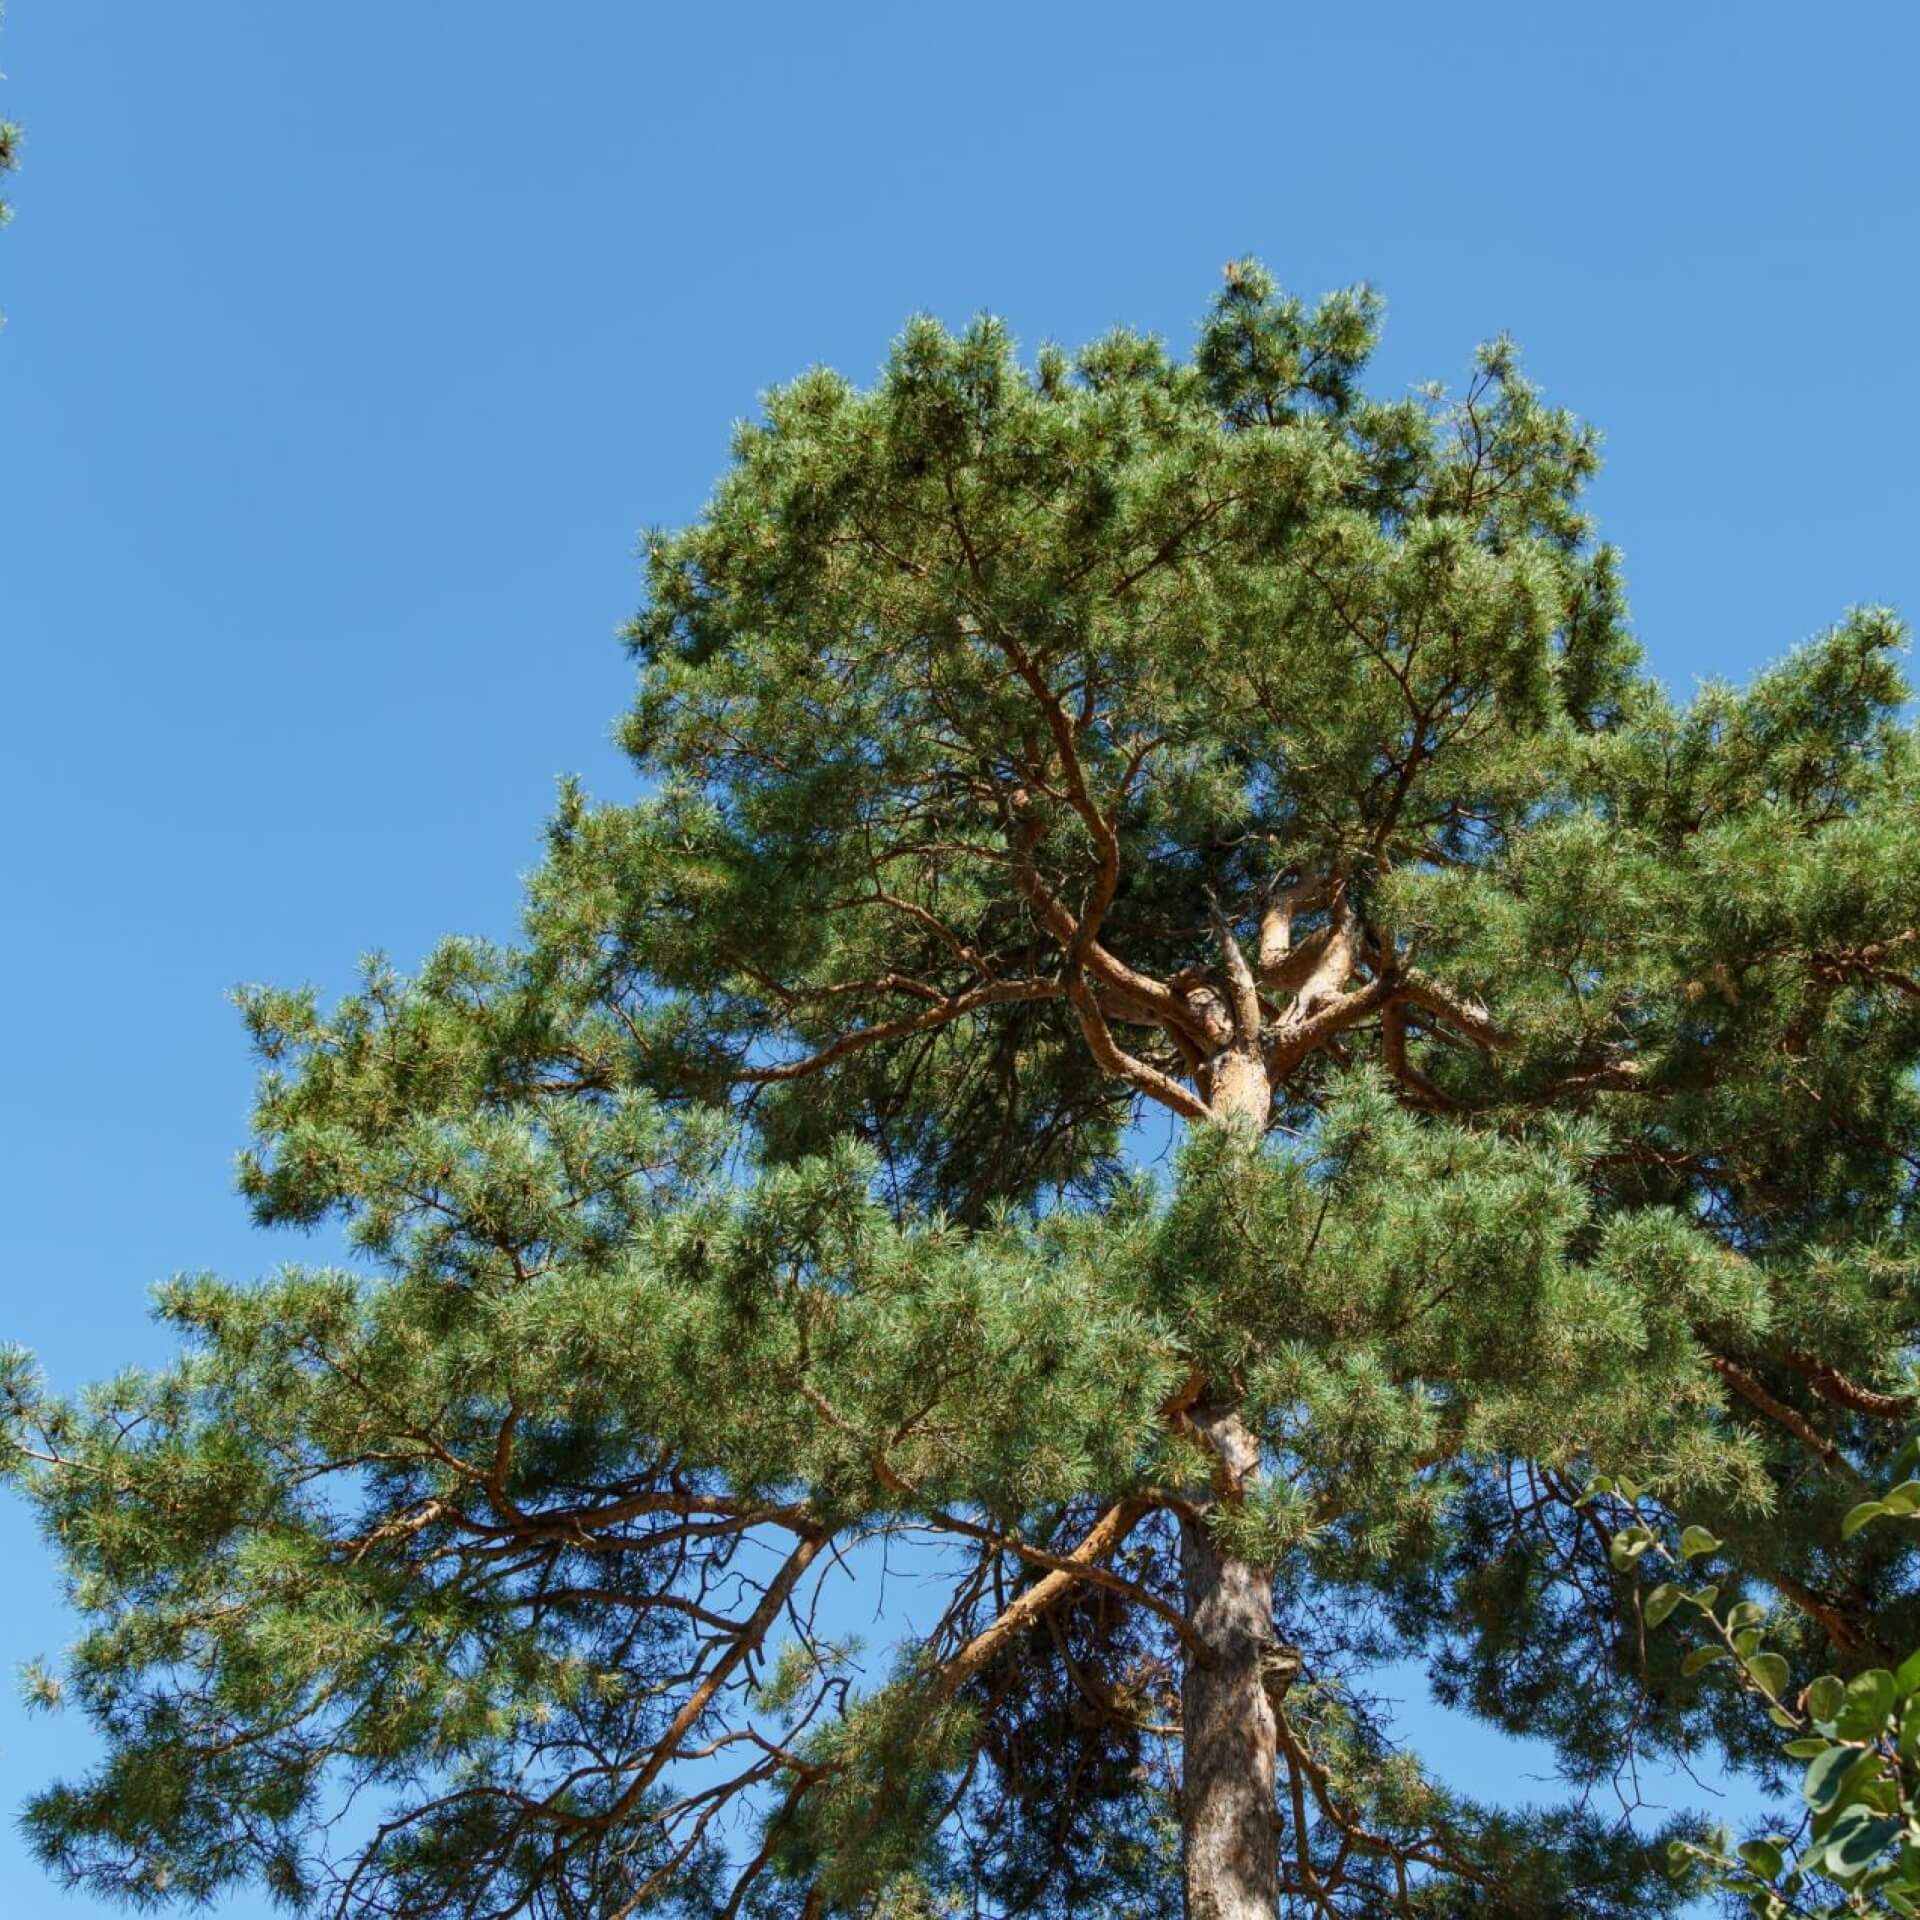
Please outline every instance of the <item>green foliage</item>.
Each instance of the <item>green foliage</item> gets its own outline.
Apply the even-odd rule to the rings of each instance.
[[[1780,1745],[1781,1756],[1805,1765],[1800,1792],[1807,1813],[1800,1836],[1772,1833],[1733,1847],[1726,1836],[1673,1842],[1675,1865],[1702,1869],[1711,1888],[1737,1898],[1758,1920],[1842,1920],[1847,1914],[1920,1914],[1920,1653],[1908,1655],[1895,1670],[1869,1666],[1847,1679],[1825,1672],[1795,1691],[1789,1662],[1762,1642],[1768,1610],[1748,1600],[1720,1609],[1718,1587],[1687,1584],[1688,1562],[1716,1554],[1721,1543],[1695,1524],[1669,1549],[1657,1527],[1638,1521],[1615,1535],[1613,1552],[1623,1566],[1656,1559],[1684,1578],[1656,1585],[1641,1601],[1642,1618],[1649,1629],[1688,1609],[1706,1636],[1683,1664],[1690,1674],[1725,1665],[1740,1689],[1764,1709],[1768,1723],[1790,1735]],[[1913,1516],[1912,1481],[1901,1480],[1886,1496],[1855,1506],[1840,1526],[1845,1539],[1879,1518]],[[1893,1464],[1896,1475],[1920,1463],[1920,1433],[1909,1438]],[[1639,1507],[1638,1489],[1602,1480],[1595,1493],[1616,1493],[1630,1507]]]
[[[650,539],[627,743],[648,785],[625,805],[564,789],[516,945],[449,940],[408,980],[378,962],[339,1006],[268,988],[240,996],[264,1075],[240,1185],[262,1226],[342,1230],[354,1264],[163,1287],[178,1361],[60,1400],[15,1356],[0,1376],[14,1471],[65,1562],[84,1633],[34,1699],[74,1703],[105,1737],[97,1770],[33,1802],[33,1841],[63,1877],[145,1904],[261,1887],[293,1910],[439,1915],[1161,1914],[1178,1902],[1183,1531],[1272,1574],[1274,1635],[1299,1664],[1276,1713],[1283,1913],[1660,1914],[1681,1899],[1646,1840],[1573,1808],[1489,1810],[1435,1781],[1366,1692],[1370,1665],[1423,1658],[1443,1699],[1556,1745],[1576,1785],[1707,1744],[1764,1771],[1772,1732],[1643,1621],[1685,1605],[1651,1561],[1696,1556],[1734,1608],[1781,1596],[1739,1671],[1776,1695],[1831,1642],[1850,1682],[1920,1636],[1903,1530],[1841,1523],[1889,1467],[1916,1388],[1920,794],[1891,617],[1862,611],[1755,682],[1674,704],[1639,671],[1614,554],[1593,544],[1580,499],[1596,444],[1493,344],[1458,397],[1369,398],[1362,377],[1381,309],[1361,290],[1306,308],[1240,264],[1184,360],[1135,334],[1022,360],[1000,323],[910,324],[871,390],[819,371],[769,395],[701,519]],[[897,1556],[940,1602],[883,1665],[840,1630],[835,1582]],[[1640,1480],[1652,1517],[1616,1551],[1581,1497],[1597,1475]],[[1149,1106],[1186,1128],[1163,1171],[1128,1164]],[[1236,1480],[1203,1423],[1230,1413],[1258,1462]]]

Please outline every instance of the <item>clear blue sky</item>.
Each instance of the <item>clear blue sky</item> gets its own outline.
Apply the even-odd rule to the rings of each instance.
[[[1663,674],[1744,676],[1860,599],[1920,608],[1920,330],[1913,105],[1920,13],[1910,5],[1369,5],[906,4],[668,6],[343,0],[318,8],[237,0],[14,0],[0,46],[0,111],[28,126],[15,225],[0,241],[0,610],[9,735],[0,763],[8,1049],[0,1128],[7,1237],[0,1334],[36,1347],[61,1386],[162,1351],[144,1316],[147,1286],[184,1266],[254,1273],[302,1250],[252,1234],[230,1187],[252,1076],[224,990],[239,979],[343,985],[368,946],[410,963],[443,931],[509,932],[556,774],[574,769],[609,796],[632,788],[606,739],[628,682],[613,630],[637,599],[634,531],[696,510],[757,390],[818,360],[866,374],[909,309],[1004,312],[1024,339],[1077,341],[1122,320],[1185,339],[1228,257],[1254,251],[1302,293],[1370,278],[1390,300],[1382,383],[1459,375],[1477,338],[1511,330],[1540,381],[1606,430],[1603,530],[1625,546],[1640,633]],[[58,1646],[66,1633],[41,1551],[15,1507],[0,1504],[0,1665]],[[85,1750],[77,1728],[22,1716],[0,1698],[0,1803]],[[0,1823],[0,1901],[16,1920],[99,1911],[46,1890]]]

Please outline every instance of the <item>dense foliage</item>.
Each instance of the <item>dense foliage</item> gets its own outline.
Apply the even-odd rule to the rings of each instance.
[[[1593,1477],[1632,1475],[1650,1527],[1714,1515],[1724,1569],[1794,1667],[1865,1673],[1920,1637],[1906,1540],[1838,1524],[1899,1445],[1914,1395],[1920,793],[1891,616],[1861,611],[1754,682],[1675,704],[1638,666],[1613,556],[1580,511],[1595,442],[1527,385],[1505,343],[1484,350],[1464,394],[1378,402],[1360,384],[1378,310],[1361,291],[1304,309],[1250,265],[1233,269],[1188,361],[1130,333],[1023,364],[1000,325],[910,325],[871,391],[818,372],[770,395],[701,520],[651,540],[627,743],[647,786],[624,804],[565,792],[516,946],[451,940],[410,980],[377,966],[342,1005],[271,989],[243,996],[266,1071],[242,1185],[263,1224],[345,1227],[356,1264],[163,1288],[182,1359],[58,1402],[17,1357],[6,1380],[17,1458],[89,1624],[62,1681],[106,1737],[100,1769],[35,1801],[30,1831],[58,1873],[144,1903],[253,1882],[299,1910],[434,1915],[1156,1914],[1190,1912],[1645,1915],[1675,1909],[1663,1843],[1585,1791],[1663,1753],[1772,1765],[1771,1732],[1638,1616],[1645,1568],[1613,1556]],[[1423,1663],[1443,1700],[1558,1745],[1575,1792],[1565,1805],[1502,1812],[1452,1792],[1397,1743],[1374,1676],[1393,1660]],[[1207,1762],[1215,1725],[1242,1731],[1274,1782],[1253,1830]],[[886,1556],[932,1603],[863,1653],[848,1637]],[[1184,1135],[1164,1173],[1144,1164],[1167,1125]]]
[[[1789,1736],[1780,1745],[1781,1758],[1804,1764],[1797,1830],[1761,1832],[1737,1845],[1724,1830],[1671,1845],[1676,1867],[1699,1868],[1705,1886],[1731,1897],[1757,1920],[1845,1920],[1848,1915],[1920,1914],[1920,1652],[1909,1653],[1896,1669],[1869,1666],[1846,1679],[1827,1671],[1796,1688],[1791,1663],[1766,1643],[1767,1609],[1749,1599],[1725,1605],[1718,1581],[1698,1583],[1701,1566],[1717,1556],[1723,1544],[1701,1524],[1687,1526],[1675,1540],[1642,1516],[1638,1487],[1601,1476],[1585,1499],[1621,1503],[1630,1522],[1614,1535],[1612,1553],[1619,1570],[1653,1566],[1664,1576],[1637,1597],[1644,1627],[1655,1630],[1676,1617],[1693,1621],[1697,1643],[1682,1664],[1687,1675],[1725,1666],[1740,1690]],[[1907,1522],[1920,1513],[1920,1478],[1904,1478],[1920,1465],[1920,1431],[1909,1436],[1892,1465],[1893,1486],[1853,1507],[1840,1524],[1842,1540],[1887,1517]]]

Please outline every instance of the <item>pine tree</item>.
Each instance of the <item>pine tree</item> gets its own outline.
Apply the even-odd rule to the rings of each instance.
[[[1576,1800],[1524,1814],[1475,1805],[1404,1752],[1367,1676],[1387,1659],[1423,1661],[1443,1699],[1557,1744],[1575,1785],[1708,1742],[1764,1769],[1768,1731],[1639,1620],[1644,1570],[1589,1489],[1631,1474],[1643,1515],[1714,1514],[1723,1593],[1753,1592],[1783,1658],[1846,1675],[1914,1642],[1911,1558],[1892,1528],[1842,1543],[1837,1521],[1900,1443],[1920,1301],[1908,1219],[1920,1147],[1920,832],[1894,619],[1862,611],[1754,682],[1675,705],[1644,672],[1626,626],[1618,562],[1581,511],[1595,437],[1537,396],[1504,341],[1482,351],[1465,393],[1378,401],[1361,384],[1379,313],[1364,290],[1307,308],[1238,264],[1185,360],[1133,333],[1023,363],[1000,324],[910,324],[871,391],[818,371],[770,395],[697,523],[650,537],[627,745],[647,785],[624,805],[565,791],[515,945],[450,940],[409,980],[378,965],[342,1005],[266,989],[242,997],[266,1069],[242,1186],[265,1224],[345,1223],[361,1266],[162,1289],[181,1361],[57,1402],[17,1356],[6,1378],[17,1460],[90,1621],[63,1682],[106,1736],[100,1769],[35,1801],[29,1830],[57,1873],[142,1903],[260,1884],[297,1910],[424,1915],[1378,1914],[1643,1915],[1675,1910],[1663,1844]],[[839,1629],[830,1595],[886,1552],[945,1594],[924,1628],[863,1656]]]

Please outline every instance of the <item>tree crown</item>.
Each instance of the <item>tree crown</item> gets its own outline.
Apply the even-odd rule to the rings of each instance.
[[[257,1288],[195,1278],[162,1294],[187,1356],[68,1405],[8,1373],[16,1453],[90,1615],[72,1681],[109,1740],[102,1771],[35,1803],[34,1833],[59,1868],[144,1901],[260,1878],[291,1903],[414,1914],[896,1912],[960,1886],[1001,1912],[1161,1910],[1171,1677],[1193,1650],[1174,1563],[1181,1523],[1279,1575],[1302,1665],[1281,1710],[1294,1897],[1323,1911],[1660,1911],[1642,1843],[1571,1812],[1522,1820],[1475,1807],[1419,1773],[1365,1699],[1366,1662],[1418,1647],[1448,1698],[1557,1741],[1577,1775],[1712,1734],[1763,1766],[1766,1740],[1624,1624],[1638,1590],[1578,1497],[1593,1472],[1630,1473],[1673,1513],[1724,1513],[1726,1577],[1773,1596],[1781,1638],[1857,1668],[1914,1612],[1899,1544],[1839,1542],[1836,1518],[1912,1407],[1920,833],[1893,618],[1866,610],[1757,680],[1675,705],[1641,672],[1616,565],[1580,511],[1595,440],[1489,347],[1463,396],[1376,402],[1360,386],[1379,306],[1361,290],[1306,308],[1241,264],[1184,361],[1130,333],[1022,365],[1000,325],[911,324],[872,391],[817,372],[772,395],[698,522],[650,539],[628,742],[649,789],[624,806],[565,793],[516,946],[450,941],[409,981],[377,967],[341,1006],[264,988],[242,997],[266,1070],[242,1186],[266,1224],[344,1223],[372,1274],[295,1269]],[[939,1618],[861,1680],[819,1610],[838,1553],[897,1539],[948,1579]],[[1169,1181],[1128,1170],[1129,1127],[1154,1108],[1191,1127]],[[1229,1402],[1259,1469],[1227,1483],[1201,1426]],[[384,1800],[372,1832],[332,1825],[342,1781]]]

